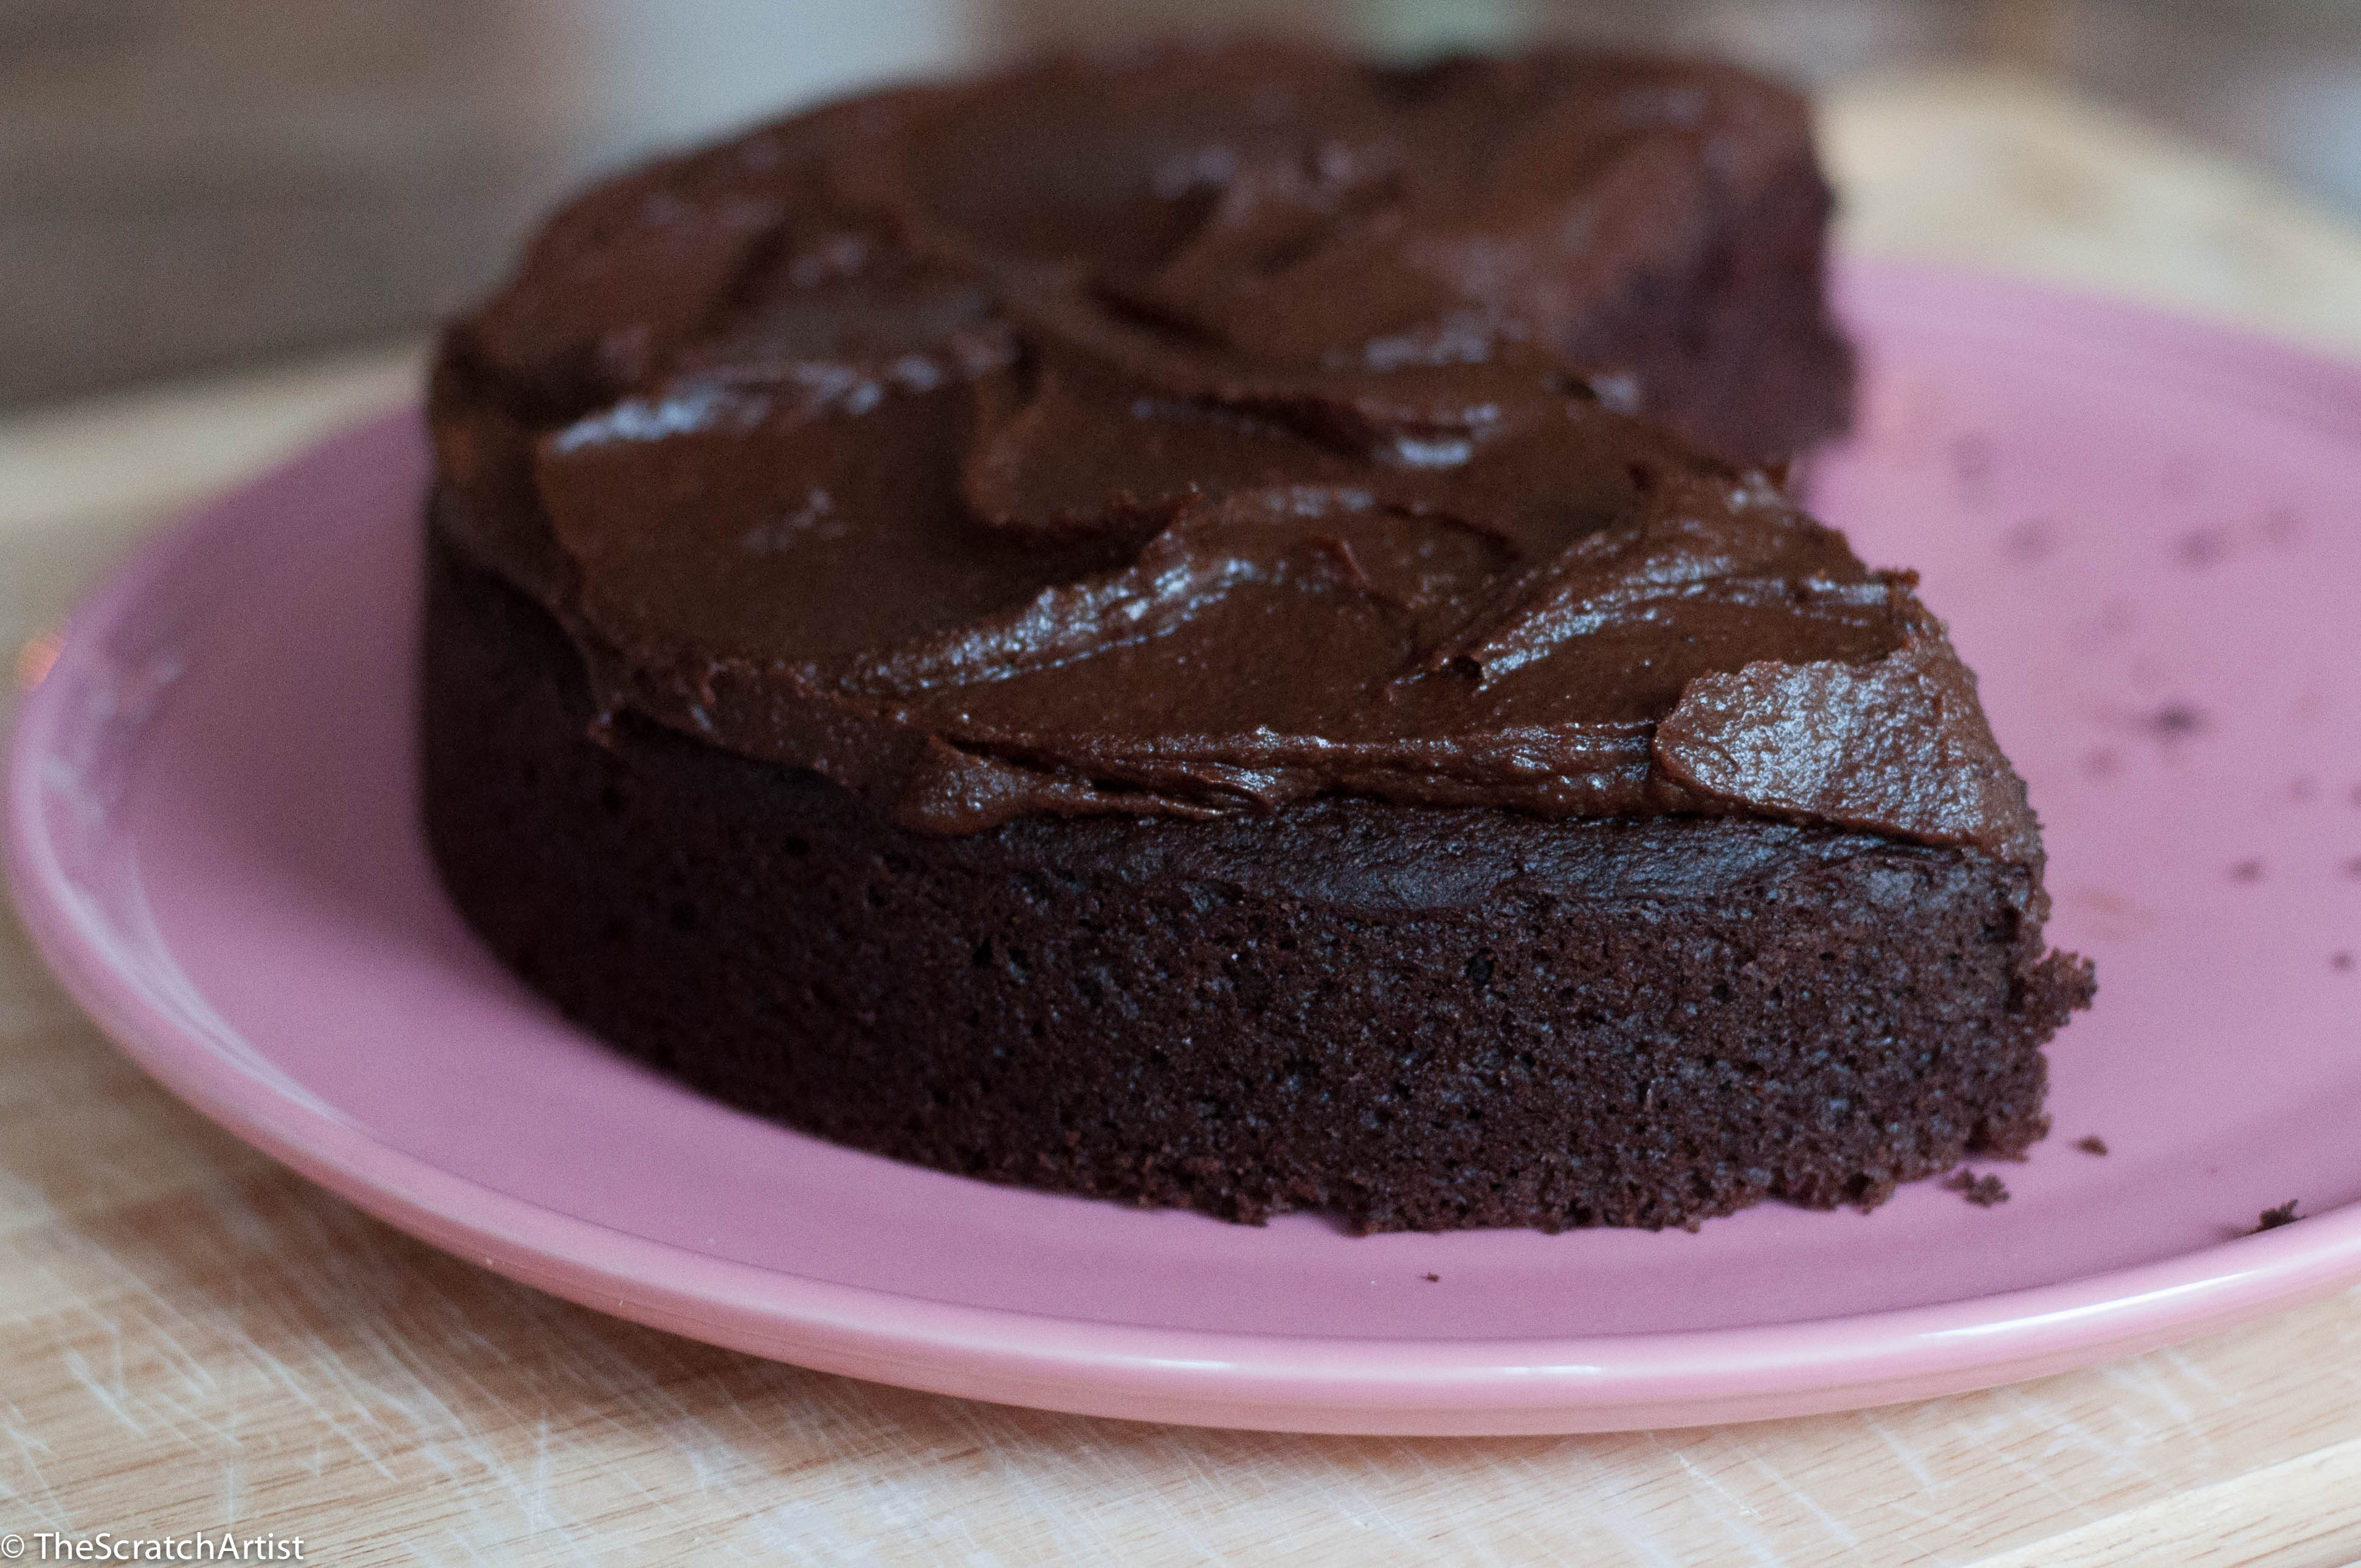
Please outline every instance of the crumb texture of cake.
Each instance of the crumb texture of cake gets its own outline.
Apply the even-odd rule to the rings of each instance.
[[[2015,1154],[2042,1134],[2043,1043],[2092,990],[2088,964],[2046,949],[2037,827],[1962,667],[1908,573],[1873,572],[1747,462],[1786,456],[1843,424],[1851,366],[1822,297],[1826,198],[1799,102],[1733,70],[1563,54],[1393,71],[1290,46],[1247,45],[1042,63],[983,82],[852,99],[611,181],[558,215],[503,292],[446,334],[436,359],[423,699],[423,817],[445,885],[495,952],[602,1036],[711,1093],[848,1144],[992,1179],[1248,1218],[1318,1207],[1367,1228],[1687,1223],[1761,1200],[1870,1203],[1973,1152]]]
[[[844,1143],[956,1172],[1254,1220],[1293,1207],[1330,1210],[1364,1229],[1683,1224],[1770,1196],[1817,1207],[1879,1202],[1898,1183],[1949,1170],[1965,1154],[2018,1155],[2045,1132],[2043,1042],[2091,993],[2088,966],[2041,948],[2037,881],[2027,866],[1865,834],[1730,817],[1662,817],[1554,823],[1507,809],[1408,807],[1349,797],[1308,802],[1267,817],[1029,819],[956,838],[912,832],[812,773],[759,763],[626,716],[591,742],[592,703],[576,653],[544,611],[502,581],[438,546],[428,607],[426,811],[445,883],[495,952],[593,1030],[707,1092]]]

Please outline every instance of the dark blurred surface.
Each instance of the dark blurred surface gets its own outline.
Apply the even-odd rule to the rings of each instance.
[[[1126,35],[1282,24],[1405,54],[1552,37],[1724,54],[1817,87],[1866,72],[1946,63],[1997,63],[2042,72],[2268,166],[2331,205],[2361,215],[2361,0],[0,0],[0,403],[17,403],[269,355],[413,331],[490,285],[535,216],[596,170],[858,82],[943,71],[1047,44],[1105,42]]]

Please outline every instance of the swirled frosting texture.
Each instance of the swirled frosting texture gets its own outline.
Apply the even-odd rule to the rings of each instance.
[[[1872,573],[1767,480],[1615,409],[1648,400],[1645,345],[1619,359],[1593,352],[1654,280],[1712,263],[1721,216],[1817,180],[1799,105],[1734,71],[1559,56],[1393,72],[1275,45],[1038,66],[979,84],[895,92],[838,104],[600,187],[544,230],[510,288],[445,336],[434,396],[445,530],[558,615],[605,705],[873,794],[910,828],[960,834],[1032,812],[1229,815],[1334,792],[1565,816],[1732,811],[1840,824],[2031,859],[2033,825],[1960,665],[1904,577]],[[1710,400],[1670,411],[1710,424]]]

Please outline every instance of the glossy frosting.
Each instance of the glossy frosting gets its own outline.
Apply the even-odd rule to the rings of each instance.
[[[604,186],[559,215],[506,291],[446,337],[434,394],[445,530],[550,608],[579,645],[603,704],[877,795],[907,827],[962,834],[1029,813],[1235,815],[1333,792],[1565,817],[1733,810],[2036,857],[2032,821],[1960,664],[1903,577],[1872,573],[1762,475],[1736,470],[1616,410],[1640,391],[1568,353],[1598,302],[1695,245],[1699,217],[1808,145],[1795,101],[1730,71],[1555,56],[1389,73],[1291,49],[1259,46],[1093,65],[1056,61],[975,86],[908,90],[841,104]]]

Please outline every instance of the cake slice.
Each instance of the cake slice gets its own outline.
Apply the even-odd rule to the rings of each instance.
[[[1040,65],[985,82],[856,99],[616,182],[562,214],[500,297],[448,334],[437,361],[423,699],[424,819],[446,886],[493,949],[594,1032],[710,1093],[850,1145],[984,1178],[1249,1219],[1315,1207],[1366,1228],[1684,1224],[1765,1198],[1866,1204],[1971,1152],[2018,1153],[2043,1132],[2044,1043],[2092,992],[2089,965],[2045,948],[2038,830],[1960,662],[1906,574],[1872,572],[1757,469],[1841,423],[1849,362],[1819,295],[1820,182],[1795,102],[1736,72],[1556,54],[1405,72],[1265,46]]]

